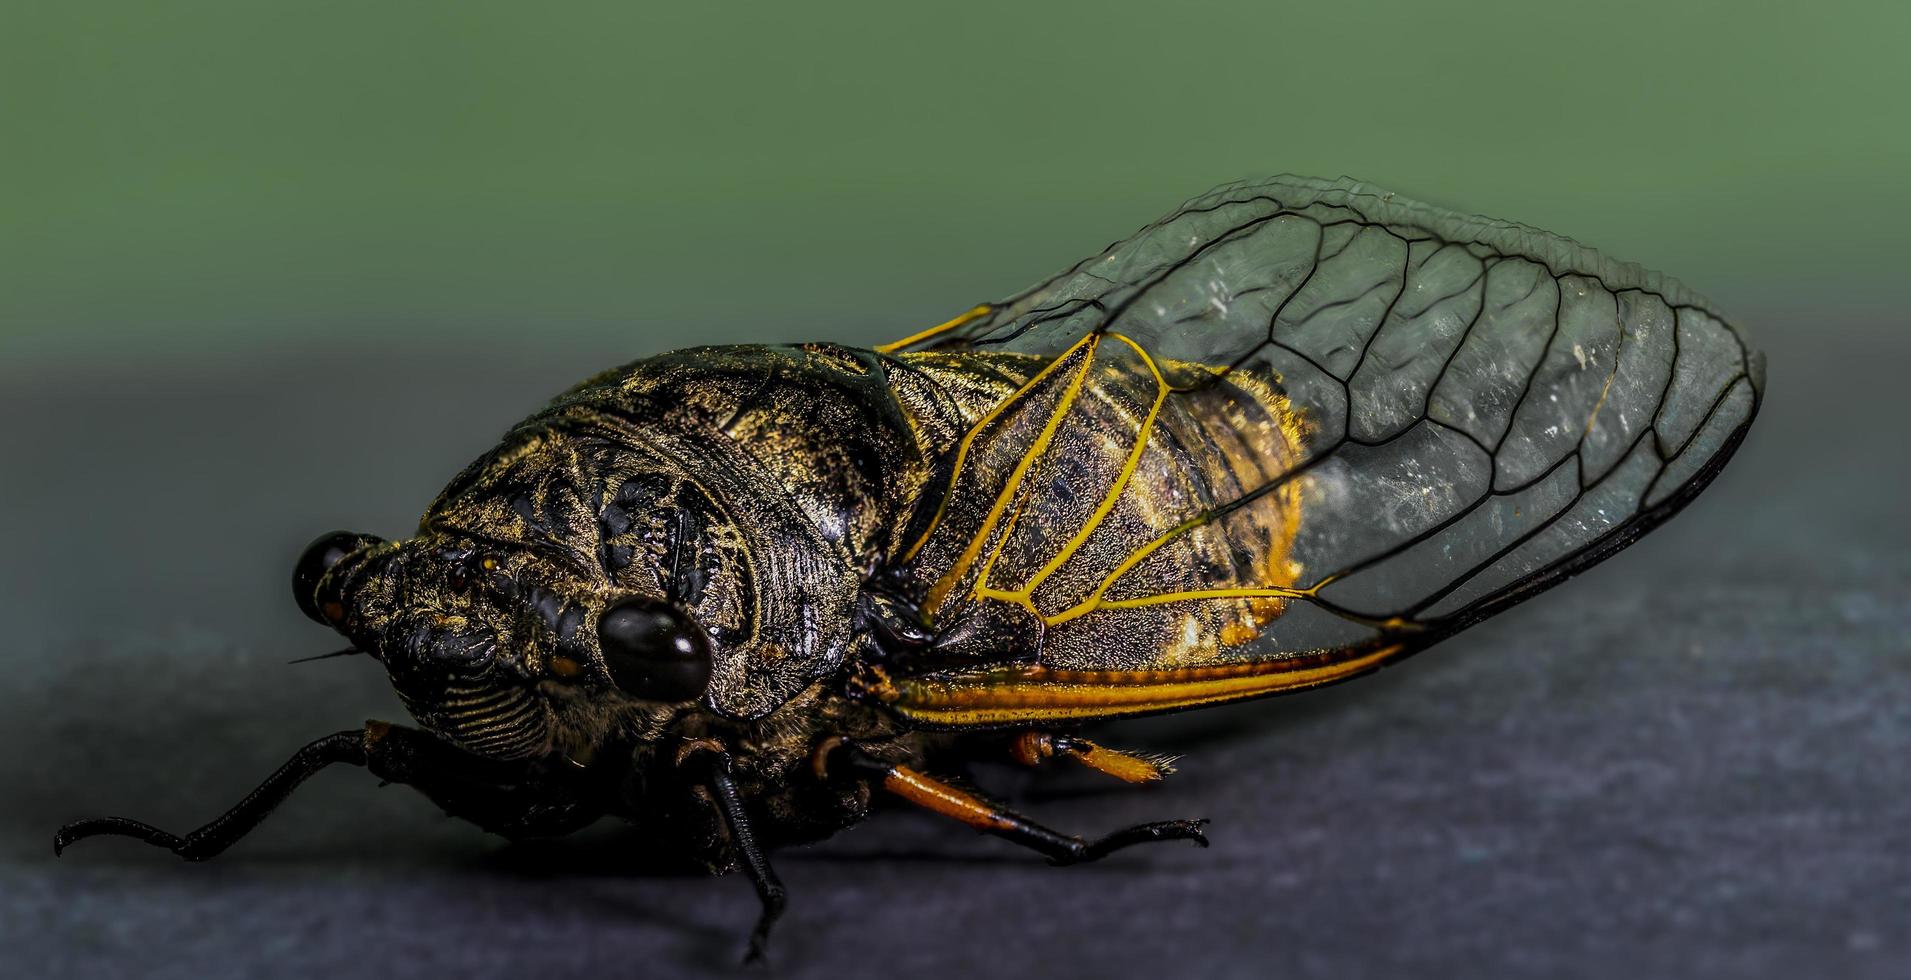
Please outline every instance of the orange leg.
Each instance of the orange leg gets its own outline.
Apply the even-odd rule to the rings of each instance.
[[[1173,771],[1172,758],[1134,754],[1107,748],[1088,740],[1072,736],[1032,731],[1020,734],[1012,745],[1011,752],[1016,761],[1034,768],[1050,758],[1065,757],[1086,767],[1132,784],[1156,782]]]
[[[1135,844],[1174,840],[1190,840],[1203,847],[1208,843],[1201,829],[1206,820],[1178,820],[1149,823],[1127,828],[1092,841],[1054,831],[1023,816],[980,799],[974,795],[904,766],[891,766],[883,772],[879,784],[886,791],[923,808],[957,820],[980,831],[1018,843],[1046,855],[1052,864],[1065,865],[1097,860],[1113,852]]]

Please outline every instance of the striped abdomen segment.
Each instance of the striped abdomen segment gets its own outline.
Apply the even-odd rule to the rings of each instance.
[[[549,748],[551,729],[550,705],[522,685],[458,681],[429,698],[407,696],[404,686],[396,688],[408,711],[430,731],[478,755],[498,759],[524,759],[541,754]]]

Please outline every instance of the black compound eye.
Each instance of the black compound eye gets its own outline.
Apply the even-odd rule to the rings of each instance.
[[[642,597],[623,600],[609,607],[599,619],[597,634],[606,664],[617,687],[636,698],[679,703],[702,697],[712,671],[712,655],[706,635],[692,621],[666,603]]]
[[[293,576],[293,587],[295,599],[301,611],[315,621],[328,626],[337,626],[344,617],[344,609],[339,598],[318,596],[318,587],[324,574],[347,555],[360,549],[382,543],[381,538],[350,532],[338,531],[323,535],[308,545],[296,564]]]

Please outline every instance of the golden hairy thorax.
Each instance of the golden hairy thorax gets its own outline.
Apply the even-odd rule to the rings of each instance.
[[[861,576],[890,552],[903,514],[931,472],[925,449],[953,440],[958,423],[952,411],[909,420],[898,399],[936,403],[924,378],[870,352],[819,344],[784,347],[738,346],[681,351],[645,359],[581,383],[515,429],[502,447],[452,483],[426,521],[449,535],[468,531],[561,557],[574,574],[548,587],[594,622],[594,610],[614,598],[643,595],[682,609],[712,633],[712,670],[705,701],[717,714],[740,721],[761,718],[840,665],[852,646]]]
[[[1005,621],[1039,639],[1039,664],[1055,669],[1173,669],[1211,663],[1255,639],[1283,610],[1300,571],[1288,554],[1301,517],[1298,485],[1275,480],[1294,464],[1302,425],[1272,380],[1245,371],[1225,374],[1187,363],[1158,364],[1140,347],[1117,334],[1089,338],[1057,358],[1010,353],[917,353],[901,357],[955,397],[970,425],[955,449],[949,491],[936,500],[937,512],[901,556],[924,593],[923,612],[946,633],[977,617]]]

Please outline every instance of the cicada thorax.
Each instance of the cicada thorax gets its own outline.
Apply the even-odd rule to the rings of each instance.
[[[902,557],[925,616],[934,624],[945,654],[955,659],[1034,662],[1062,669],[1160,669],[1206,664],[1253,640],[1282,613],[1300,570],[1288,554],[1302,513],[1298,483],[1277,479],[1292,469],[1304,423],[1291,412],[1275,379],[1247,371],[1222,372],[1205,365],[1157,361],[1138,345],[1118,335],[1093,335],[1057,357],[1010,353],[908,354],[903,359],[958,396],[969,429],[945,459],[946,491],[925,498]]]
[[[735,347],[682,351],[640,361],[580,385],[516,428],[503,445],[454,481],[427,515],[426,531],[550,556],[573,571],[544,586],[555,604],[546,617],[556,623],[550,662],[596,666],[589,649],[567,655],[567,626],[593,623],[607,603],[639,595],[677,608],[709,633],[713,662],[702,705],[733,721],[762,718],[841,665],[853,647],[863,573],[895,548],[903,511],[931,475],[930,453],[960,431],[950,411],[905,411],[898,391],[920,406],[946,400],[927,379],[871,352],[809,344],[801,347]]]

